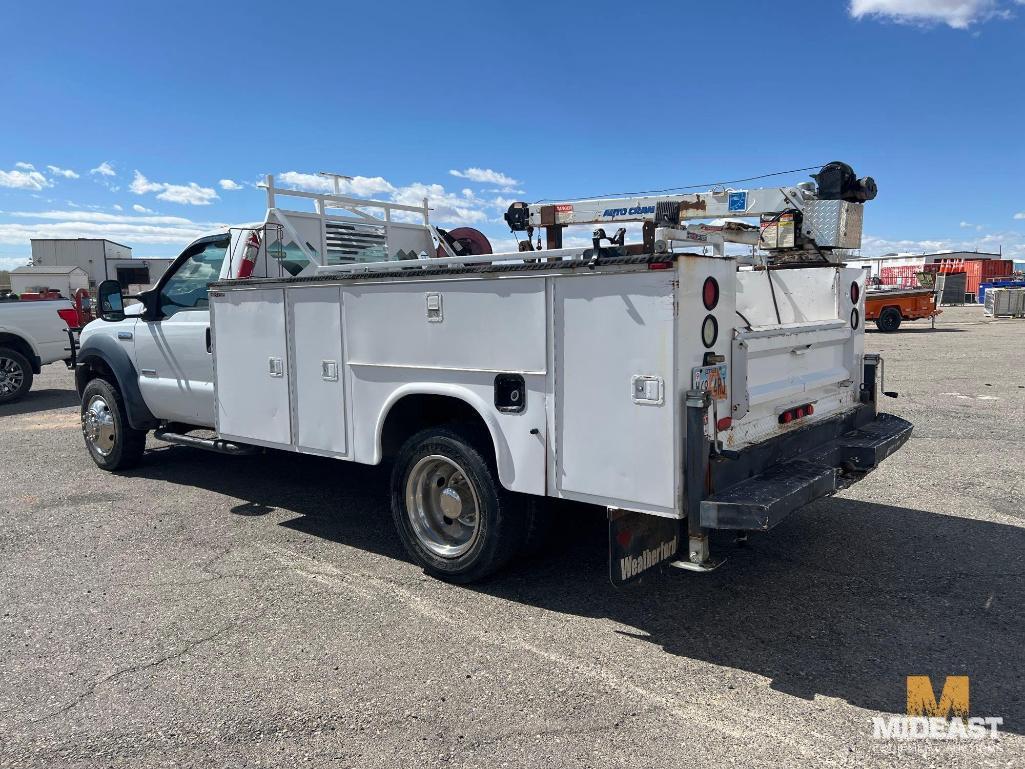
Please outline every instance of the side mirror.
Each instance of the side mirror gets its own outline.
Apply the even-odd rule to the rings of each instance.
[[[120,321],[125,318],[124,303],[121,286],[117,280],[106,280],[99,285],[97,293],[98,294],[99,316],[102,320],[110,322]]]

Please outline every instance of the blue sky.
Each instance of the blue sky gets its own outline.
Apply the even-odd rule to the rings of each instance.
[[[570,197],[715,182],[842,159],[878,180],[880,195],[867,209],[864,254],[978,246],[1025,258],[1025,84],[1025,4],[1017,0],[880,0],[724,3],[548,3],[540,14],[531,5],[503,2],[399,3],[17,3],[5,8],[6,35],[0,50],[0,95],[6,108],[0,124],[0,268],[27,262],[30,237],[105,236],[132,246],[136,256],[172,255],[210,225],[263,218],[264,196],[253,184],[268,172],[301,185],[317,184],[316,171],[326,170],[358,176],[354,192],[401,200],[431,197],[439,223],[476,225],[499,243],[510,238],[500,219],[508,200]]]

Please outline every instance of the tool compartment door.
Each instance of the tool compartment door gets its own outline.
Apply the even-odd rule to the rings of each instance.
[[[290,444],[291,424],[289,410],[289,369],[287,361],[284,291],[278,288],[233,290],[211,293],[211,314],[214,346],[217,431],[224,437],[266,445],[286,447]]]
[[[301,450],[343,456],[347,454],[344,360],[343,356],[341,292],[338,286],[287,288],[286,303],[290,330],[293,389],[293,412],[296,444]]]
[[[560,497],[675,516],[676,488],[674,345],[674,270],[572,277],[554,279],[555,438],[555,486]]]

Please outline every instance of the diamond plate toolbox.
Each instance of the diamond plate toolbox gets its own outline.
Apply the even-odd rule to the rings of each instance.
[[[858,249],[861,245],[863,214],[863,203],[838,200],[809,201],[804,211],[803,226],[804,234],[813,239],[820,247],[829,248]]]

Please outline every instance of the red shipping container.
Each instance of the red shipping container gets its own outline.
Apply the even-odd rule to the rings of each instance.
[[[1011,275],[1013,271],[1013,261],[1009,260],[946,259],[939,261],[939,273],[966,272],[966,292],[973,295],[977,295],[980,283],[990,280]]]

